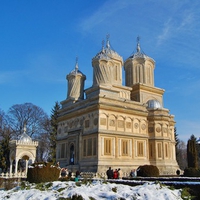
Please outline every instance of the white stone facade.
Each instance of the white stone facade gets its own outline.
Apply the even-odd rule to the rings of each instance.
[[[78,170],[82,172],[92,172],[102,174],[110,167],[114,169],[121,168],[123,175],[128,174],[132,169],[136,169],[139,165],[149,164],[156,165],[159,169],[161,174],[175,174],[176,170],[179,168],[176,161],[175,152],[174,125],[174,116],[170,114],[168,109],[164,108],[163,103],[163,96],[164,90],[154,86],[154,73],[155,63],[153,59],[140,52],[139,41],[137,45],[137,52],[128,58],[123,65],[123,60],[110,46],[109,41],[107,41],[106,47],[101,50],[92,60],[93,70],[93,86],[85,90],[85,99],[72,100],[69,98],[61,102],[62,106],[59,115],[59,119],[57,141],[57,161],[59,161],[61,166],[66,166],[73,171]],[[124,64],[126,85],[122,86],[122,68]],[[83,81],[79,86],[83,92]]]

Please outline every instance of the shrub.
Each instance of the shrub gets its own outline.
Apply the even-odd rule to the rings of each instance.
[[[5,190],[9,190],[15,187],[16,187],[18,182],[17,183],[17,179],[13,178],[9,178],[11,179],[5,179],[4,182],[4,188]]]
[[[193,198],[191,194],[190,193],[190,188],[186,188],[188,187],[184,188],[183,188],[181,192],[181,198],[184,199],[193,199],[194,197]]]
[[[200,177],[200,170],[195,168],[186,168],[184,171],[184,172],[183,176],[190,177]]]
[[[54,166],[49,163],[35,163],[31,166],[33,166],[33,168],[29,168],[27,174],[27,181],[31,182],[29,183],[34,183],[49,182],[58,180],[60,173],[60,168]]]
[[[148,177],[158,177],[159,175],[159,170],[156,166],[152,165],[142,165],[144,166],[139,166],[137,170],[137,176]]]
[[[4,179],[2,178],[0,178],[0,188],[3,187]]]
[[[70,177],[66,176],[68,177],[61,177],[57,180],[64,182],[65,181],[73,181],[75,179]]]

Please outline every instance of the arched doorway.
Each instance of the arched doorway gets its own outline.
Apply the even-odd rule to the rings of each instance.
[[[71,144],[70,147],[70,162],[69,160],[70,165],[74,165],[75,161],[74,163],[74,154],[75,156],[74,149],[74,144]]]

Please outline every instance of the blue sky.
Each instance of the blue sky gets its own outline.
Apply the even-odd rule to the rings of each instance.
[[[106,39],[106,35],[110,33],[110,42],[114,50],[116,51],[125,59],[131,55],[136,49],[136,39],[139,34],[141,49],[156,61],[155,76],[155,86],[161,88],[165,89],[164,100],[164,107],[169,109],[171,114],[175,115],[177,131],[180,139],[186,142],[193,133],[198,138],[200,135],[200,107],[199,103],[200,95],[200,66],[199,62],[200,54],[200,1],[196,0],[143,0],[139,1],[129,0],[103,0],[99,1],[91,0],[31,0],[15,0],[3,1],[0,1],[0,90],[1,94],[0,103],[0,108],[6,112],[12,105],[30,102],[44,109],[47,114],[50,114],[55,102],[64,100],[67,95],[67,86],[66,75],[74,69],[77,55],[78,57],[79,68],[87,77],[85,84],[85,89],[92,85],[92,70],[91,60],[101,49],[103,39]]]

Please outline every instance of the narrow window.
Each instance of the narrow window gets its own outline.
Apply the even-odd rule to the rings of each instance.
[[[61,145],[59,143],[58,148],[58,158],[61,158]]]
[[[61,158],[64,158],[65,154],[65,144],[62,144],[61,147]]]
[[[87,150],[87,156],[92,156],[92,138],[90,138],[88,139]]]
[[[86,139],[84,139],[83,144],[83,155],[85,158],[86,154]]]
[[[161,147],[161,143],[159,143],[157,144],[158,154],[158,158],[162,158],[162,152]]]
[[[117,78],[118,72],[117,74],[118,69],[116,65],[115,68],[115,79],[117,82],[118,78],[117,80],[118,76]]]
[[[165,144],[165,157],[168,157],[168,144]]]
[[[111,139],[105,138],[104,141],[104,154],[107,155],[111,155]]]
[[[153,158],[153,145],[154,144],[150,143],[150,153],[149,151],[150,155],[150,158]]]
[[[137,147],[138,152],[138,156],[143,156],[144,155],[143,151],[144,153],[143,149],[144,147],[143,142],[138,142],[138,146],[137,144],[138,148]]]
[[[127,156],[128,154],[128,141],[126,140],[122,140],[122,154],[123,156]]]
[[[96,154],[96,150],[97,146],[96,138],[93,138],[93,156],[97,155]]]

